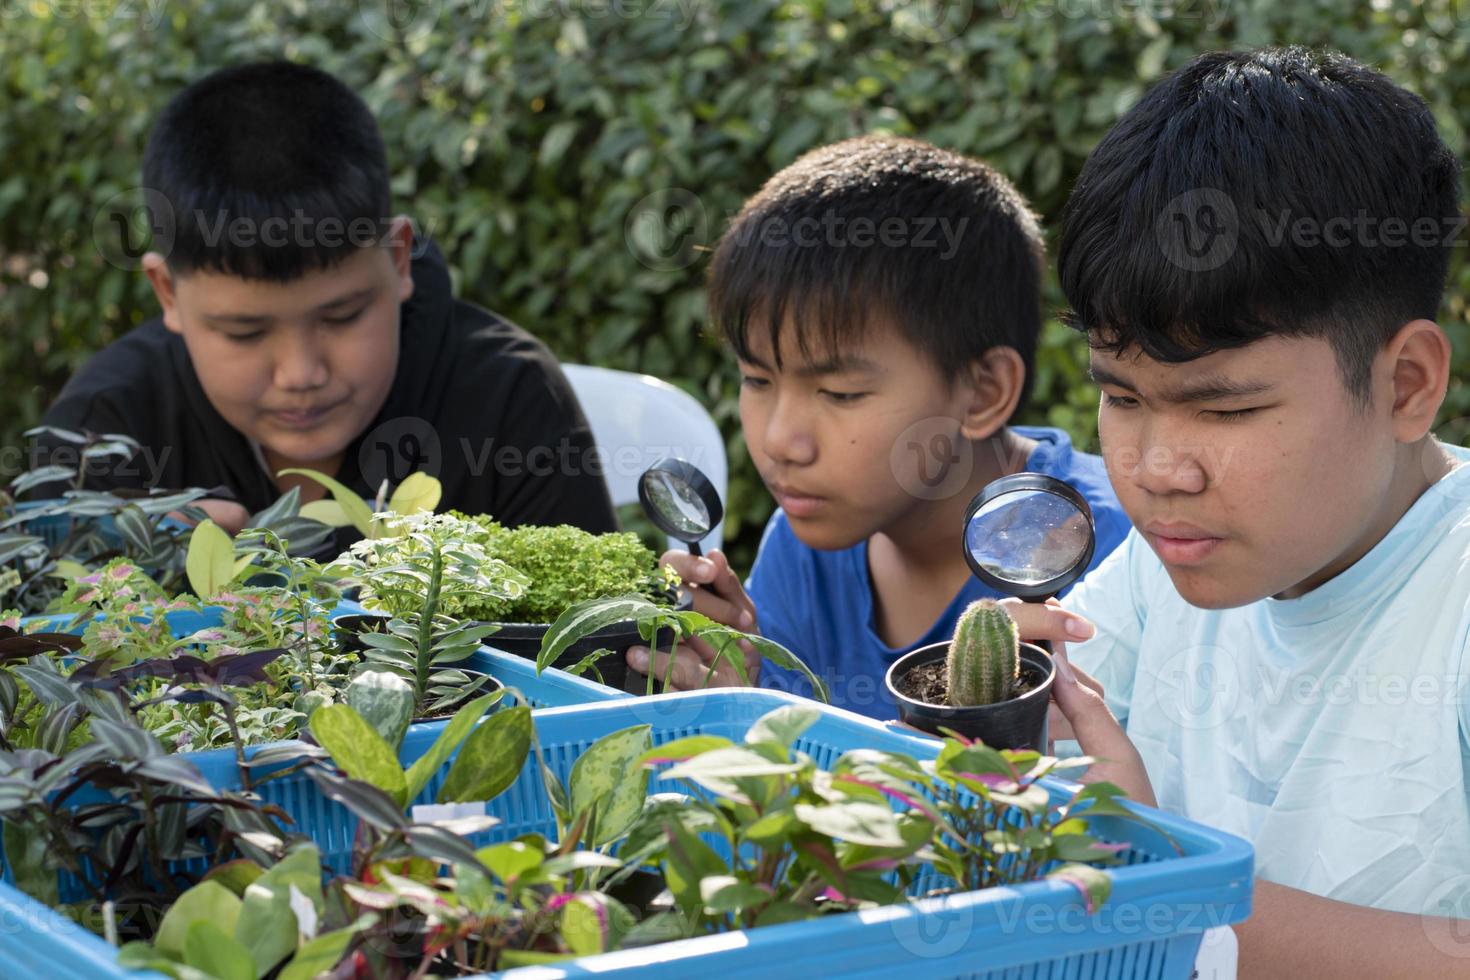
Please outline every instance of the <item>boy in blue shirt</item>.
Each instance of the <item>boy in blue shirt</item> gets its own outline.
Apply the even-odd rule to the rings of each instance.
[[[1257,852],[1254,915],[1239,931],[1242,977],[1470,976],[1470,854],[1470,710],[1465,699],[1470,627],[1470,451],[1438,442],[1430,431],[1447,390],[1451,345],[1435,320],[1461,219],[1459,167],[1422,100],[1346,57],[1294,49],[1203,55],[1157,86],[1096,146],[1063,216],[1059,278],[1091,347],[1091,372],[1103,390],[1098,429],[1114,486],[1137,530],[1063,605],[1095,623],[1097,636],[1060,657],[1054,697],[1084,752],[1110,760],[1088,775],[1120,782],[1135,796],[1251,839]],[[1064,640],[1061,610],[1013,605],[1024,637]],[[1070,734],[1059,718],[1052,737]]]
[[[897,716],[882,680],[889,665],[906,651],[951,637],[959,613],[973,600],[995,594],[971,576],[961,544],[964,510],[975,493],[997,477],[1028,469],[1069,481],[1089,500],[1097,526],[1096,562],[1112,550],[1128,530],[1099,458],[1075,450],[1063,431],[1008,425],[1028,397],[1041,319],[1042,236],[1024,200],[1005,178],[981,162],[914,140],[868,136],[817,149],[774,176],[743,208],[713,254],[709,292],[710,317],[735,351],[742,371],[741,422],[753,461],[780,506],[767,527],[746,591],[718,552],[701,561],[676,551],[665,556],[687,582],[698,583],[694,608],[716,619],[751,628],[795,651],[828,684],[835,704],[882,719]],[[699,645],[680,654],[671,678],[678,687],[698,687],[709,681],[711,651]],[[809,694],[809,686],[796,675],[748,658],[762,685]],[[740,683],[734,667],[721,663],[711,684]],[[648,670],[646,649],[629,653],[633,669]]]

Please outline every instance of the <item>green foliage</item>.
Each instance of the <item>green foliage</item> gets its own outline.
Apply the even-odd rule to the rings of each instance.
[[[0,445],[16,445],[78,363],[158,310],[146,282],[122,253],[111,212],[132,218],[134,248],[142,242],[135,189],[148,127],[167,98],[210,69],[253,58],[286,56],[330,69],[363,94],[382,122],[397,202],[445,247],[461,294],[525,324],[565,360],[643,371],[674,381],[710,406],[727,439],[731,464],[726,537],[736,567],[747,567],[772,504],[748,460],[737,424],[737,372],[703,327],[705,255],[729,214],[775,170],[818,144],[877,129],[916,136],[989,159],[1030,198],[1050,229],[1090,147],[1151,82],[1201,51],[1283,42],[1333,46],[1388,72],[1429,100],[1451,150],[1466,155],[1463,107],[1470,96],[1470,19],[1461,0],[1347,5],[1333,0],[1241,0],[1228,4],[1077,4],[1004,0],[938,5],[872,0],[710,0],[695,4],[632,4],[644,16],[618,16],[607,5],[490,3],[468,0],[402,5],[400,31],[384,18],[393,5],[250,0],[178,0],[167,5],[11,4],[0,37],[0,160],[0,361],[10,373],[0,391]],[[1086,381],[1082,341],[1053,318],[1042,335],[1034,400],[1022,420],[1061,426],[1083,447],[1094,446],[1096,392]],[[1470,436],[1470,264],[1457,249],[1442,319],[1457,348],[1454,376],[1439,432],[1457,443]],[[926,26],[922,13],[930,6],[974,12],[967,25]],[[1049,283],[1047,305],[1059,309],[1063,298]]]
[[[491,596],[465,606],[462,615],[476,620],[521,623],[550,623],[566,609],[582,600],[633,594],[659,600],[667,595],[671,582],[667,572],[656,568],[656,555],[631,532],[595,534],[567,525],[507,528],[487,517],[469,518],[481,530],[473,539],[490,555],[524,574],[530,582],[522,595],[503,598]]]
[[[993,600],[981,599],[971,604],[960,617],[947,654],[947,695],[949,704],[963,706],[991,705],[1010,697],[1019,679],[1019,628],[1002,605]]]

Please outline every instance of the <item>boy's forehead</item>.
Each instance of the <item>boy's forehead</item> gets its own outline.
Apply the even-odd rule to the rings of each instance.
[[[1186,362],[1169,362],[1157,360],[1135,346],[1118,351],[1090,349],[1089,368],[1094,380],[1111,383],[1125,383],[1137,390],[1151,390],[1163,394],[1185,394],[1202,387],[1239,388],[1242,395],[1270,389],[1318,368],[1335,357],[1329,343],[1320,338],[1275,336],[1266,338],[1244,346],[1218,351]]]
[[[836,330],[810,325],[801,328],[789,312],[783,319],[773,347],[770,331],[752,323],[746,337],[746,345],[753,360],[769,368],[776,368],[778,360],[782,371],[810,375],[861,371],[878,373],[894,356],[893,345],[906,343],[896,327],[876,316],[863,323],[849,323]]]
[[[204,316],[225,317],[238,315],[257,316],[285,316],[351,303],[371,294],[379,284],[380,264],[385,258],[369,249],[348,256],[330,267],[310,271],[298,278],[284,282],[248,278],[210,270],[199,270],[176,277],[177,288],[183,294],[191,297],[197,310]]]

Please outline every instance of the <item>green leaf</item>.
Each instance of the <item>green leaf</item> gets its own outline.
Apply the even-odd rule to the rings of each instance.
[[[830,703],[830,693],[824,681],[814,673],[797,655],[778,643],[757,635],[751,634],[743,637],[750,642],[761,657],[784,669],[797,671],[803,675],[811,685],[815,699],[823,703]]]
[[[404,807],[412,797],[408,792],[408,784],[394,750],[372,726],[349,704],[333,704],[317,709],[309,720],[310,731],[319,744],[330,753],[334,762],[352,778],[371,784],[399,802]]]
[[[306,844],[296,847],[258,879],[247,887],[234,933],[236,939],[250,951],[261,975],[271,970],[297,947],[301,926],[291,906],[291,892],[293,888],[310,900],[316,910],[321,911],[322,903],[320,851],[314,845]]]
[[[1059,880],[1071,885],[1080,892],[1087,913],[1092,914],[1107,900],[1111,892],[1111,877],[1106,871],[1083,864],[1067,864],[1048,873],[1046,878]]]
[[[233,580],[235,567],[234,543],[230,536],[211,520],[206,519],[196,526],[191,535],[186,560],[186,573],[191,589],[202,599],[208,599],[223,590]]]
[[[545,167],[553,167],[562,159],[577,133],[578,123],[574,118],[556,122],[547,132],[542,141],[539,152],[539,163]]]
[[[899,829],[896,815],[888,805],[859,800],[845,802],[822,805],[798,804],[793,808],[795,816],[815,831],[840,840],[882,848],[901,848],[907,845]]]
[[[491,801],[516,781],[523,768],[530,749],[533,725],[530,707],[516,706],[496,713],[479,725],[467,738],[450,768],[437,799],[441,802]]]
[[[185,939],[184,960],[187,965],[202,970],[220,980],[257,980],[258,972],[251,952],[213,921],[201,920],[193,922],[189,927]]]
[[[415,693],[412,685],[398,674],[385,670],[364,670],[354,676],[347,685],[344,694],[345,700],[384,740],[396,753],[413,718],[415,703]]]
[[[587,956],[605,952],[609,947],[608,913],[606,907],[607,897],[595,892],[576,895],[563,906],[560,927],[562,937],[572,952],[579,956]]]
[[[510,841],[481,848],[476,853],[479,861],[503,882],[507,883],[529,871],[540,867],[545,858],[544,850],[522,841]]]
[[[213,868],[206,874],[203,880],[212,881],[223,885],[238,896],[242,895],[248,885],[259,879],[264,870],[256,862],[243,858],[224,863]]]
[[[439,503],[442,495],[442,485],[438,479],[426,473],[415,472],[410,474],[395,490],[388,503],[388,510],[397,514],[432,513]]]
[[[698,837],[691,833],[678,820],[667,820],[665,824],[665,832],[668,837],[667,857],[664,864],[666,882],[679,908],[687,915],[698,916],[705,906],[700,884],[704,879],[728,873],[729,869],[714,851]]]
[[[792,775],[800,771],[803,764],[776,762],[749,748],[739,746],[708,751],[670,768],[662,774],[662,780],[687,779],[713,792],[739,800],[746,799],[745,790],[736,781],[755,778]]]
[[[374,924],[376,916],[365,916],[351,926],[325,933],[301,945],[295,955],[282,969],[275,980],[314,980],[322,974],[327,973],[342,960],[347,948],[358,933]]]
[[[299,516],[335,528],[347,527],[353,525],[353,520],[336,500],[330,499],[321,499],[302,505]]]
[[[475,725],[490,707],[499,701],[504,694],[503,690],[479,697],[457,711],[428,750],[410,766],[406,778],[406,802],[416,799],[423,789],[465,739]]]
[[[626,832],[642,811],[648,783],[648,771],[636,763],[650,748],[652,726],[641,725],[611,733],[599,739],[575,760],[569,776],[570,806],[574,817],[596,806],[596,836],[589,844],[599,846],[615,840]]]
[[[786,705],[769,712],[752,724],[745,737],[746,744],[765,742],[777,744],[787,749],[809,728],[820,718],[820,710],[814,707],[798,705]]]
[[[714,875],[703,879],[700,883],[701,897],[706,907],[713,913],[741,913],[747,909],[761,907],[771,902],[774,897],[772,893],[740,880],[732,875]]]
[[[59,901],[59,884],[57,871],[46,866],[48,846],[46,837],[29,826],[5,820],[0,835],[3,845],[5,861],[14,877],[16,887],[31,897],[49,906],[56,906]]]
[[[538,673],[546,669],[577,641],[607,626],[651,616],[663,615],[666,611],[646,599],[634,595],[588,600],[574,604],[561,613],[546,632],[536,660]]]
[[[193,924],[200,921],[212,922],[227,933],[233,933],[242,907],[242,901],[226,887],[216,882],[205,880],[183,892],[163,916],[154,940],[154,946],[160,951],[182,961],[184,957],[188,931]]]
[[[331,477],[310,469],[294,468],[280,470],[277,476],[292,475],[303,475],[326,487],[346,518],[364,537],[371,538],[375,529],[373,525],[371,509],[366,501],[344,485]],[[302,508],[302,514],[317,520],[323,520],[314,513],[307,513],[311,505]]]
[[[642,767],[651,763],[668,762],[681,762],[699,754],[717,749],[731,747],[736,744],[729,739],[721,736],[700,734],[688,736],[657,745],[647,751],[635,761],[635,765]]]

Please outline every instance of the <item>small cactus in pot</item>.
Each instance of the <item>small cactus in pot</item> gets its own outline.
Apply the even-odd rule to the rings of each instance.
[[[1020,684],[1020,641],[1018,626],[1002,605],[992,599],[980,599],[970,605],[960,617],[947,656],[947,701],[954,706],[975,706],[995,704],[1010,698]]]

